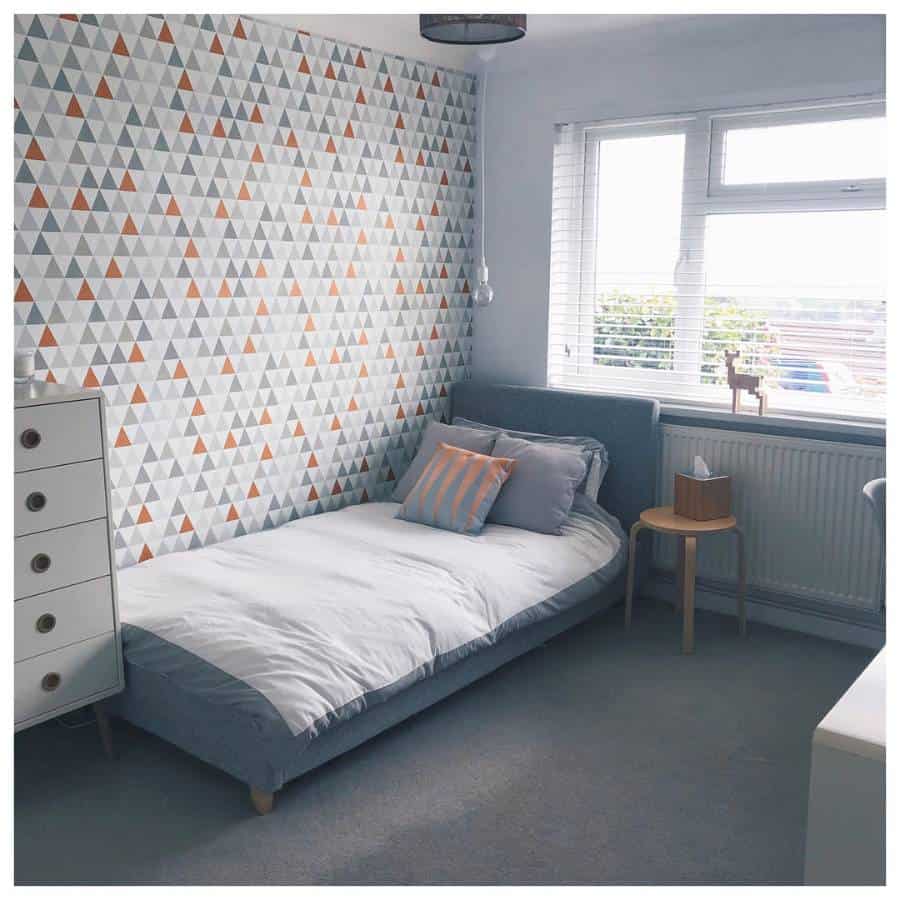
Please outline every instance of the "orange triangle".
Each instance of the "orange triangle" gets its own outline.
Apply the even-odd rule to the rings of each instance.
[[[72,209],[83,211],[89,211],[90,208],[87,200],[81,189],[79,189],[76,194],[72,205]]]
[[[298,67],[298,72],[300,72],[308,75],[312,73],[311,72],[305,56],[303,56]]]
[[[13,299],[18,302],[33,302],[33,297],[28,288],[24,280],[20,280]]]
[[[228,219],[229,217],[228,213],[223,201],[220,200],[216,212],[216,218],[221,219]]]
[[[257,307],[256,311],[256,315],[265,316],[269,314],[269,311],[264,299],[261,299]]]
[[[356,67],[361,68],[366,68],[366,63],[362,51],[359,51],[355,62]]]
[[[152,518],[146,506],[147,505],[142,505],[137,520],[137,524],[141,525],[146,524],[152,522]]]
[[[136,342],[133,347],[128,361],[131,363],[140,363],[145,361],[144,357],[140,348]]]
[[[264,158],[262,152],[258,144],[257,144],[251,157],[251,162],[264,163]]]
[[[249,191],[247,187],[246,183],[243,182],[238,194],[238,200],[250,200],[252,199]]]
[[[314,486],[311,486],[308,495],[308,501],[318,500],[319,496]]]
[[[386,92],[393,93],[394,89],[390,76],[386,80],[383,90]]]
[[[191,416],[196,416],[205,415],[205,409],[199,399],[197,399],[192,409]]]
[[[234,374],[235,371],[231,362],[229,358],[226,357],[222,370],[221,374]]]
[[[140,563],[149,560],[153,558],[153,554],[150,550],[147,544],[144,544],[138,561]]]
[[[122,447],[131,446],[131,442],[127,435],[124,428],[120,428],[115,443],[116,448]]]
[[[40,188],[36,186],[29,203],[29,208],[48,208],[47,202]]]
[[[89,300],[91,301],[96,299],[87,281],[84,279],[77,295],[77,300]]]
[[[197,437],[193,451],[193,455],[198,455],[207,452],[207,449],[201,437]]]
[[[263,413],[260,418],[259,423],[261,425],[267,425],[272,424],[272,419],[269,413],[268,409],[264,409]]]
[[[336,80],[336,75],[332,66],[330,62],[329,62],[326,68],[324,75],[327,79]]]
[[[193,134],[195,133],[189,116],[185,113],[182,120],[179,130],[180,132]]]
[[[100,384],[92,368],[89,368],[87,373],[83,382],[83,386],[87,388],[99,388]]]
[[[133,235],[137,235],[138,231],[132,218],[130,215],[128,215],[123,226],[121,234]]]
[[[181,216],[180,209],[174,197],[170,197],[165,213],[165,215],[170,216]]]
[[[145,395],[140,386],[141,385],[136,385],[134,390],[132,396],[130,403],[133,404],[146,403],[147,399]]]
[[[255,353],[255,347],[250,337],[248,337],[245,343],[243,350],[244,354],[251,353]]]
[[[312,332],[316,330],[314,320],[312,315],[308,315],[304,328],[304,332]]]
[[[219,54],[224,56],[224,51],[220,40],[218,36],[219,35],[215,35],[212,41],[210,48],[210,52]]]
[[[199,254],[195,244],[192,239],[189,239],[186,249],[184,254],[185,258],[199,258]]]
[[[198,299],[200,295],[199,289],[195,282],[192,278],[187,291],[187,298],[192,299]]]
[[[115,260],[116,259],[111,259],[107,268],[105,278],[121,278],[122,274]]]
[[[112,52],[117,55],[125,56],[129,56],[129,51],[121,35],[119,33],[112,49]]]
[[[188,374],[183,362],[179,361],[176,366],[175,370],[173,374],[173,379],[178,379],[187,378]]]
[[[260,111],[258,105],[254,105],[254,107],[249,120],[255,124],[263,124],[263,119]]]
[[[314,452],[312,452],[307,463],[307,468],[316,468],[319,466],[317,458]]]
[[[83,113],[76,97],[73,95],[70,100],[67,108],[66,115],[70,117],[75,117],[84,118]]]
[[[220,119],[217,120],[212,132],[213,136],[221,138],[226,138],[226,133]]]
[[[334,416],[331,426],[331,431],[337,431],[341,430],[341,424],[337,416]]]
[[[223,278],[218,294],[218,298],[227,298],[231,297],[231,292],[226,280]]]
[[[301,424],[298,420],[298,422],[293,433],[295,437],[301,436],[305,436],[305,432]]]
[[[226,521],[233,521],[239,519],[238,513],[233,503],[229,508],[226,518]]]
[[[178,84],[178,89],[182,90],[193,91],[193,88],[189,77],[187,72],[183,71]]]
[[[185,533],[192,532],[194,529],[191,521],[189,516],[185,515],[182,524],[180,528],[180,533]]]
[[[39,341],[39,346],[43,348],[46,347],[57,347],[58,345],[56,340],[52,332],[48,326],[45,326]]]
[[[312,351],[308,351],[308,354],[305,363],[305,367],[312,367],[316,366],[316,361]]]
[[[345,126],[344,135],[345,138],[354,138],[355,136],[352,125],[349,121],[346,127]]]
[[[237,443],[236,440],[231,432],[229,432],[224,445],[224,449],[233,449],[237,447]]]
[[[326,146],[326,152],[334,154],[338,153],[335,145],[333,139],[329,136]]]
[[[239,18],[233,32],[233,36],[240,39],[246,39],[246,35],[242,24]]]
[[[41,161],[45,161],[45,157],[36,140],[33,138],[26,152],[25,157],[30,160]]]
[[[261,454],[260,461],[272,459],[272,453],[269,447],[268,443],[266,443]]]
[[[120,190],[134,192],[136,191],[136,187],[130,174],[127,170],[124,174],[119,187]]]
[[[170,43],[174,43],[172,35],[167,23],[164,22],[158,36],[158,40],[163,42]]]

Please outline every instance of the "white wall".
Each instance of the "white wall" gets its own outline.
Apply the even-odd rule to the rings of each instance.
[[[711,16],[598,36],[592,47],[568,55],[557,48],[531,57],[518,69],[506,67],[489,74],[487,112],[487,255],[496,296],[492,306],[475,312],[473,377],[490,381],[535,385],[545,384],[547,311],[549,279],[552,153],[554,123],[658,114],[704,108],[796,100],[884,91],[885,36],[882,16]]]

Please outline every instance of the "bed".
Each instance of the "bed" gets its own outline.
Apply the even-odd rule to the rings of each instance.
[[[255,809],[264,814],[272,809],[274,795],[284,784],[359,744],[623,598],[627,530],[653,498],[656,478],[658,406],[654,401],[465,382],[452,388],[450,414],[518,431],[588,435],[605,441],[612,462],[596,501],[580,495],[559,536],[489,524],[477,538],[396,519],[397,503],[381,502],[351,506],[194,551],[163,556],[118,574],[127,689],[106,703],[109,710],[247,783]]]

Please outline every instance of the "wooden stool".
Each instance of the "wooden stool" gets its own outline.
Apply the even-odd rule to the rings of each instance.
[[[675,515],[672,506],[644,509],[639,520],[631,527],[626,597],[625,622],[626,629],[630,628],[632,609],[637,537],[640,531],[646,528],[662,533],[675,535],[678,539],[678,564],[676,582],[679,589],[679,602],[683,617],[683,633],[682,650],[686,655],[694,652],[694,609],[697,536],[733,531],[737,538],[738,562],[738,580],[737,609],[740,633],[743,637],[746,633],[745,595],[746,587],[746,566],[743,535],[733,515],[706,521],[698,521]]]

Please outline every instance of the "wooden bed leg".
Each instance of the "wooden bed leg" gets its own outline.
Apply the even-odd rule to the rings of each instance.
[[[115,760],[115,754],[111,727],[108,716],[100,703],[94,703],[93,708],[101,741],[106,757],[110,760]]]
[[[251,786],[250,789],[250,796],[251,802],[254,808],[259,815],[267,815],[272,811],[274,804],[274,793],[260,790]]]

